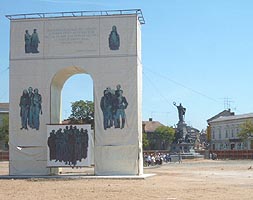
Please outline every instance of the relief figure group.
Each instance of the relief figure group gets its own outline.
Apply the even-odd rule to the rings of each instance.
[[[84,130],[82,127],[80,130],[75,126],[70,125],[72,126],[68,127],[67,125],[63,131],[60,127],[57,131],[53,130],[50,133],[50,135],[47,142],[49,149],[49,159],[50,161],[54,160],[56,162],[64,162],[65,165],[76,166],[77,162],[87,158],[88,146],[88,144],[89,138],[87,129]]]
[[[40,94],[39,95],[39,91],[36,87],[33,91],[33,87],[29,87],[27,91],[27,89],[24,89],[21,97],[20,98],[20,102],[19,104],[20,108],[21,126],[21,130],[24,129],[28,130],[28,126],[33,129],[39,130],[40,122],[40,114],[42,114],[42,98]]]
[[[114,126],[114,128],[119,128],[123,129],[125,127],[126,119],[125,109],[127,108],[128,104],[127,100],[126,99],[123,95],[123,90],[122,90],[120,85],[116,85],[117,90],[113,90],[109,87],[107,87],[104,91],[104,95],[101,99],[100,104],[101,109],[103,113],[103,124],[104,130],[105,130]]]
[[[40,42],[39,37],[37,31],[37,29],[34,29],[32,34],[30,35],[29,31],[27,30],[26,29],[24,37],[25,43],[25,53],[39,53],[38,48]]]

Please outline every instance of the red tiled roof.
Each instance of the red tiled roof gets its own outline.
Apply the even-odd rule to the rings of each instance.
[[[0,103],[0,112],[9,112],[9,103]]]
[[[147,133],[148,132],[155,132],[156,129],[161,126],[165,126],[164,125],[157,121],[143,121],[142,123],[144,127],[143,128],[144,130],[143,131]]]

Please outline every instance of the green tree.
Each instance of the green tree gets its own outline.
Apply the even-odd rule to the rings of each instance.
[[[163,147],[166,149],[167,149],[169,144],[170,144],[174,141],[175,135],[175,129],[173,127],[165,126],[161,126],[159,127],[155,130],[155,134],[157,134]]]
[[[70,123],[83,124],[91,124],[93,129],[94,125],[94,102],[90,101],[86,101],[80,100],[79,101],[73,102],[71,104],[71,109],[72,107],[70,118],[69,116],[70,122]]]
[[[9,118],[8,116],[4,116],[2,121],[2,125],[0,127],[0,141],[4,141],[7,146],[9,139]]]
[[[142,139],[143,149],[147,149],[147,148],[149,145],[149,140],[147,138],[147,133],[142,133]]]
[[[253,122],[250,120],[248,120],[240,126],[241,129],[239,133],[238,132],[238,137],[242,139],[244,141],[246,141],[248,138],[253,136]]]

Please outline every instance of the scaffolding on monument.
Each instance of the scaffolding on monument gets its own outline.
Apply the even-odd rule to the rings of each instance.
[[[6,15],[6,17],[10,20],[28,19],[45,18],[50,18],[69,17],[74,17],[93,16],[104,16],[123,15],[131,15],[133,14],[138,16],[138,21],[139,19],[140,24],[145,24],[145,22],[141,9],[128,9],[126,10],[115,10],[95,11],[80,11],[64,12],[60,12],[40,13],[34,13],[24,14]]]

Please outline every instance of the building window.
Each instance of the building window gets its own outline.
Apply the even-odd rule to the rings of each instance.
[[[228,130],[226,130],[226,138],[228,138]]]
[[[221,128],[219,128],[219,139],[221,139]]]
[[[232,128],[231,133],[231,137],[234,138],[234,130]]]
[[[213,131],[212,135],[212,139],[215,139],[215,131]]]

